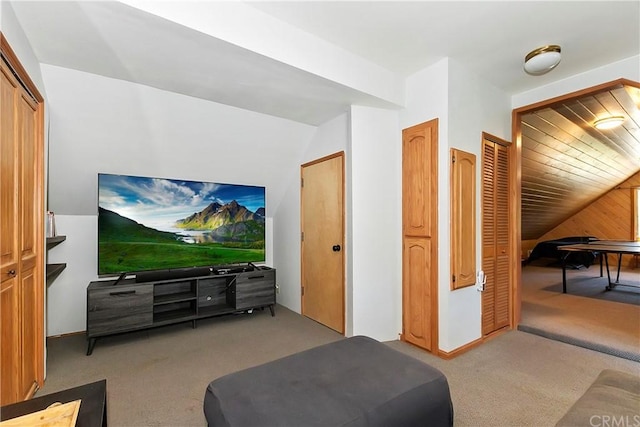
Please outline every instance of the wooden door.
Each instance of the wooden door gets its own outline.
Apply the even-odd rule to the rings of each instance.
[[[2,39],[1,122],[1,165],[0,226],[0,277],[1,293],[0,330],[2,338],[0,342],[0,363],[2,367],[0,382],[0,404],[6,404],[30,398],[43,383],[44,377],[44,263],[43,259],[44,241],[43,225],[44,219],[43,194],[43,122],[42,99],[15,57],[4,39]]]
[[[402,178],[403,258],[403,330],[401,339],[430,351],[439,349],[437,332],[438,318],[437,283],[438,279],[437,260],[437,149],[438,121],[437,119],[403,130]]]
[[[18,200],[17,189],[19,184],[18,139],[14,137],[15,133],[16,113],[14,107],[18,84],[2,60],[0,98],[0,226],[0,380],[0,404],[12,403],[18,400],[20,370],[15,368],[20,364],[20,339],[19,322],[12,316],[19,312],[18,279],[19,252],[18,245],[19,236],[16,221],[18,217]]]
[[[342,152],[302,165],[301,170],[301,232],[302,314],[341,333],[345,331],[344,244],[344,154]]]
[[[486,279],[485,289],[482,294],[482,332],[485,336],[510,325],[510,276],[509,272],[511,251],[509,247],[510,235],[509,158],[509,143],[484,133],[483,139],[482,216],[482,266]]]
[[[19,191],[20,205],[19,226],[20,234],[20,264],[19,268],[21,326],[22,372],[20,396],[24,398],[32,396],[38,387],[37,372],[39,348],[43,346],[42,322],[43,286],[42,267],[39,263],[42,255],[42,228],[39,223],[43,218],[44,209],[40,212],[41,205],[38,179],[41,173],[38,166],[42,164],[38,157],[37,139],[35,135],[36,123],[36,102],[29,96],[23,93],[19,101],[18,138],[20,142],[20,187]]]
[[[451,244],[451,286],[452,290],[474,285],[476,281],[476,155],[453,148],[449,150],[451,154],[450,175],[450,190],[451,210],[450,214]]]

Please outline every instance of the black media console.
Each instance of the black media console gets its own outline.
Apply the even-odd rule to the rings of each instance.
[[[269,307],[272,316],[275,316],[274,307],[276,302],[275,269],[268,267],[251,265],[247,267],[234,265],[209,268],[205,275],[194,277],[183,277],[149,276],[142,281],[138,278],[120,278],[113,280],[91,282],[87,288],[87,322],[86,333],[88,341],[87,355],[91,355],[97,338],[127,332],[183,322],[191,321],[194,329],[198,319],[248,311],[260,308]]]

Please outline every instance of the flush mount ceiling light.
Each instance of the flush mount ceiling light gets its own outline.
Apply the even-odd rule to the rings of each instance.
[[[524,65],[524,70],[531,75],[541,75],[550,71],[558,65],[561,59],[561,48],[557,45],[548,45],[535,49],[526,55]]]
[[[610,116],[599,119],[594,122],[594,127],[601,130],[611,129],[621,125],[625,119],[623,116]]]

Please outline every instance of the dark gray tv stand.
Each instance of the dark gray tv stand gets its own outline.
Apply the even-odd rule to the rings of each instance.
[[[87,319],[86,334],[88,342],[87,355],[91,355],[97,339],[104,336],[145,329],[183,322],[191,321],[194,329],[198,319],[248,311],[269,307],[272,316],[275,316],[275,269],[267,267],[256,267],[249,271],[237,271],[243,268],[229,268],[221,267],[212,269],[210,274],[202,276],[138,282],[134,279],[124,279],[90,282],[87,288]]]

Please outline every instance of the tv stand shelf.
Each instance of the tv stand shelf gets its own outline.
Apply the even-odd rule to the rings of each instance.
[[[122,279],[91,282],[87,288],[87,324],[86,333],[88,341],[87,355],[91,355],[97,339],[106,336],[190,321],[194,329],[198,319],[244,312],[269,307],[272,316],[275,316],[275,269],[268,267],[250,268],[212,268],[210,274],[202,276],[164,280],[160,279],[140,282],[135,279]]]
[[[167,295],[154,298],[154,305],[158,305],[165,304],[173,302],[178,302],[182,301],[195,300],[196,297],[195,293],[181,293],[173,295]]]

